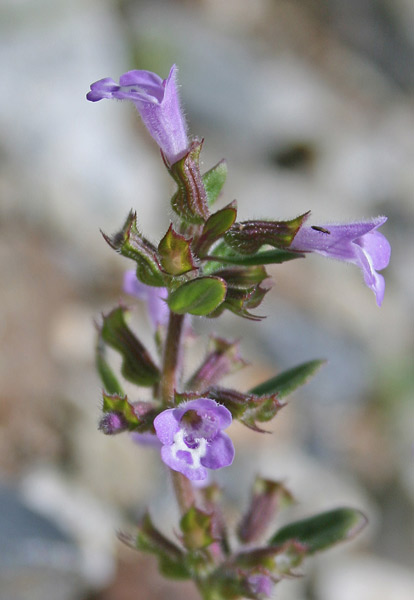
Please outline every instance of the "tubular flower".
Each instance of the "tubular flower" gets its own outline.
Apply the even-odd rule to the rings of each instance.
[[[150,134],[163,152],[171,166],[188,152],[189,146],[184,115],[181,109],[176,81],[177,66],[173,65],[168,76],[165,80],[153,72],[142,70],[132,70],[122,75],[118,85],[112,78],[104,78],[90,85],[91,90],[87,95],[87,99],[94,102],[104,99],[112,99],[129,100],[133,102]]]
[[[208,474],[207,469],[219,469],[232,463],[234,456],[234,448],[231,440],[222,430],[227,428],[231,424],[232,418],[230,411],[225,407],[208,398],[200,398],[180,404],[177,408],[165,410],[154,419],[154,427],[158,438],[163,445],[161,449],[161,457],[164,463],[172,469],[181,472],[189,479],[195,481],[205,480]]]
[[[368,221],[340,225],[308,226],[302,226],[297,233],[289,249],[305,252],[316,252],[325,256],[352,263],[360,267],[363,273],[365,283],[375,294],[378,307],[382,304],[385,288],[384,278],[377,271],[386,268],[390,260],[391,248],[389,242],[377,229],[388,219],[384,215]]]

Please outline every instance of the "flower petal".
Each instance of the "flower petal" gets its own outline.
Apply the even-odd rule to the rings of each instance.
[[[381,307],[385,291],[385,281],[383,276],[376,272],[373,266],[370,255],[362,248],[355,244],[355,246],[358,250],[358,259],[356,263],[361,269],[363,273],[365,284],[375,293],[377,305]]]
[[[116,84],[113,79],[109,78],[104,78],[94,83],[90,86],[91,90],[86,96],[89,101],[95,102],[105,98],[109,99],[113,99],[113,93],[119,89],[119,85]]]
[[[353,263],[360,267],[363,272],[365,284],[375,292],[377,303],[380,307],[384,296],[385,286],[384,278],[376,272],[386,267],[389,263],[391,248],[387,239],[380,233],[376,229],[386,222],[387,217],[381,216],[366,222],[359,222],[341,225],[331,225],[312,227],[301,227],[290,246],[293,250],[317,252],[325,256]]]
[[[174,435],[178,432],[180,428],[178,423],[174,415],[175,409],[167,409],[155,417],[154,422],[154,426],[157,436],[161,443],[165,445],[169,445],[173,444],[174,440]]]
[[[217,420],[218,429],[225,429],[232,423],[232,416],[229,410],[224,406],[217,403],[216,401],[209,398],[198,398],[182,404],[174,410],[177,421],[180,421],[185,413],[189,410],[194,410],[201,415],[206,412],[211,412]]]
[[[191,453],[187,452],[179,451],[175,454],[171,445],[166,445],[161,448],[161,457],[164,463],[172,469],[182,473],[189,479],[193,481],[202,481],[206,479],[208,474],[206,468],[200,465],[196,467],[191,463]],[[182,456],[185,454],[189,456]]]
[[[148,101],[152,101],[156,100],[159,104],[161,102],[164,96],[163,78],[152,72],[143,70],[133,70],[123,74],[120,78],[120,86],[125,87],[131,86],[131,87],[135,86],[139,88],[142,93],[148,98]]]
[[[201,465],[210,469],[219,469],[231,465],[233,461],[235,453],[233,443],[227,434],[220,432],[207,446],[207,451],[205,456],[201,458]]]
[[[95,102],[104,98],[113,99],[129,100],[133,102],[150,134],[162,150],[168,162],[172,165],[184,156],[189,151],[189,143],[184,115],[181,109],[176,81],[177,68],[173,64],[168,77],[164,81],[156,74],[148,71],[140,70],[129,71],[120,77],[120,85],[116,84],[111,78],[106,78],[92,84],[91,90],[87,95],[88,100]]]
[[[140,433],[138,432],[132,432],[130,435],[131,439],[136,443],[142,446],[151,447],[159,449],[161,446],[161,442],[157,436],[149,432]]]
[[[153,327],[155,329],[160,325],[167,325],[169,316],[169,311],[168,306],[165,301],[168,295],[167,289],[163,287],[155,287],[146,285],[140,282],[137,278],[134,270],[130,270],[125,272],[124,276],[123,287],[124,292],[129,294],[139,299],[146,301],[148,313]]]
[[[373,231],[356,240],[355,243],[362,247],[366,254],[367,254],[371,257],[372,265],[375,270],[381,270],[387,267],[389,263],[391,251],[391,247],[386,237],[381,233],[377,231]]]

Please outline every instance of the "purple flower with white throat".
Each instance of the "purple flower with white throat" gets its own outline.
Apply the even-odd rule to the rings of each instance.
[[[161,452],[161,457],[164,463],[172,469],[180,472],[192,481],[200,481],[206,479],[208,474],[207,469],[219,469],[230,465],[234,457],[234,448],[231,440],[222,430],[227,428],[232,422],[231,412],[225,407],[208,398],[200,398],[180,404],[177,408],[165,410],[154,419],[154,426],[157,436],[163,445]]]
[[[164,326],[168,325],[169,311],[166,301],[168,294],[166,287],[155,287],[146,285],[139,281],[134,270],[127,270],[124,275],[123,288],[124,292],[146,302],[149,316],[152,324],[155,330],[160,325]]]
[[[353,263],[360,267],[363,273],[365,284],[375,292],[378,307],[382,304],[385,288],[385,282],[383,276],[376,272],[387,267],[390,259],[391,249],[389,242],[377,229],[386,222],[387,217],[381,216],[369,221],[319,226],[301,226],[289,248],[290,249],[305,252],[316,252],[325,256],[347,262]]]
[[[134,103],[147,129],[162,151],[171,165],[178,161],[188,152],[189,144],[185,119],[180,104],[176,80],[177,67],[173,65],[167,78],[163,81],[160,76],[152,72],[143,70],[132,70],[122,75],[118,85],[112,78],[104,78],[90,85],[91,90],[87,95],[87,99],[94,102],[104,99],[112,99],[129,100]]]

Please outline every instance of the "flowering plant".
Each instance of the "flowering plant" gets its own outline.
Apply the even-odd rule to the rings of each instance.
[[[378,306],[383,302],[385,279],[377,272],[388,265],[391,246],[378,229],[387,219],[383,217],[341,225],[307,226],[309,212],[287,221],[263,220],[238,222],[236,201],[212,212],[226,179],[226,164],[223,160],[205,173],[201,173],[199,159],[203,141],[189,138],[177,91],[175,65],[166,80],[149,71],[130,71],[121,76],[119,85],[107,77],[93,84],[87,98],[94,102],[106,98],[132,101],[161,152],[165,167],[178,186],[170,204],[176,216],[156,247],[138,229],[136,214],[131,211],[119,233],[103,236],[112,248],[135,263],[134,270],[125,273],[124,292],[146,302],[159,356],[155,360],[126,322],[128,310],[122,304],[104,316],[98,330],[97,365],[104,389],[100,429],[110,436],[128,430],[135,441],[158,446],[162,460],[170,471],[181,514],[179,539],[171,541],[156,528],[148,513],[143,517],[136,534],[120,536],[134,548],[157,555],[160,569],[165,576],[193,579],[204,600],[270,597],[274,583],[292,574],[305,557],[355,535],[365,524],[366,519],[357,509],[339,508],[273,530],[277,510],[293,499],[283,483],[256,477],[249,507],[230,536],[220,505],[219,486],[208,481],[208,472],[231,466],[235,451],[231,438],[224,432],[234,419],[260,433],[264,424],[274,418],[286,402],[285,397],[309,378],[324,361],[315,360],[292,368],[245,392],[220,386],[221,378],[245,365],[236,342],[212,335],[204,360],[186,382],[183,378],[182,362],[186,338],[195,336],[190,323],[191,315],[217,319],[225,309],[252,321],[263,319],[254,312],[272,286],[265,266],[293,260],[314,252],[360,266],[366,285],[374,291]],[[108,345],[122,355],[122,375],[127,381],[153,390],[152,401],[130,400],[105,356]],[[203,488],[192,482],[205,482]]]

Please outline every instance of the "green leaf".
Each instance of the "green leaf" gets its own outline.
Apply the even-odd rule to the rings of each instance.
[[[226,180],[227,174],[227,162],[223,159],[208,171],[202,176],[203,181],[207,195],[208,206],[212,206],[214,204],[220,194]]]
[[[99,333],[96,350],[96,366],[105,390],[108,394],[117,394],[123,397],[124,393],[122,387],[106,359],[105,352],[105,346],[101,336]]]
[[[326,361],[324,360],[314,360],[302,364],[291,369],[287,370],[272,378],[256,386],[250,390],[250,393],[260,395],[274,393],[278,394],[278,399],[281,399],[291,393],[298,387],[306,383]]]
[[[292,541],[296,542],[305,547],[305,554],[311,554],[323,550],[337,543],[353,538],[356,534],[360,532],[367,522],[366,517],[359,510],[348,508],[340,508],[289,524],[278,531],[269,541],[269,545],[280,545]]]
[[[168,301],[169,306],[172,311],[181,314],[188,313],[201,316],[209,314],[223,302],[226,294],[226,284],[221,278],[215,277],[202,277],[186,282],[170,294]]]
[[[299,258],[305,258],[304,254],[297,252],[289,252],[291,251],[277,249],[259,252],[250,256],[236,254],[229,249],[228,253],[221,255],[215,251],[213,255],[204,258],[203,260],[214,261],[218,263],[223,263],[248,267],[249,266],[273,264],[278,264]],[[221,251],[224,248],[220,248]]]
[[[128,216],[122,229],[117,233],[110,237],[102,232],[103,237],[112,248],[122,255],[135,261],[137,265],[137,277],[142,283],[152,286],[159,287],[165,285],[161,270],[156,255],[156,248],[145,238],[140,233],[137,226],[136,213],[131,211]]]
[[[190,246],[192,240],[188,240],[183,236],[174,231],[171,224],[167,232],[160,242],[158,247],[158,251],[162,267],[164,268],[166,272],[172,275],[179,275],[194,269],[195,267]]]
[[[103,322],[101,330],[101,337],[104,342],[119,352],[123,358],[122,368],[121,370],[123,375],[127,380],[142,386],[151,386],[159,381],[160,375],[159,369],[152,360],[148,352],[142,344],[128,327],[125,321],[125,313],[128,311],[123,307],[118,307],[108,314],[103,316]]]

